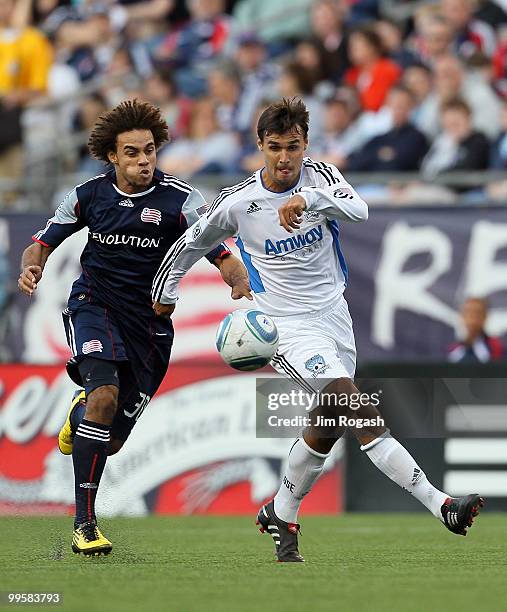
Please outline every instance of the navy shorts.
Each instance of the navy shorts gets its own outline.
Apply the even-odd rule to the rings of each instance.
[[[63,313],[64,325],[68,343],[73,354],[73,360],[77,363],[88,357],[115,362],[119,377],[119,399],[118,408],[111,430],[111,438],[126,440],[131,430],[162,382],[168,367],[174,334],[171,321],[147,313],[143,316],[130,316],[126,313],[119,313],[96,303],[85,302],[74,308],[67,308]]]

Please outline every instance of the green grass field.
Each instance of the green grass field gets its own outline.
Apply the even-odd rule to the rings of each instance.
[[[154,610],[222,612],[227,611],[241,612],[414,611],[491,611],[507,609],[507,515],[484,513],[466,538],[450,534],[430,516],[423,514],[342,515],[338,517],[303,518],[300,550],[307,560],[306,564],[278,564],[273,561],[271,537],[258,533],[249,518],[182,517],[101,520],[101,528],[115,546],[110,557],[85,559],[70,552],[71,518],[0,518],[0,591],[62,591],[64,603],[56,608],[76,612]]]

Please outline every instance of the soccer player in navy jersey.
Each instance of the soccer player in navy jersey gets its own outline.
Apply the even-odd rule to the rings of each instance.
[[[88,241],[81,255],[82,275],[74,282],[63,317],[67,340],[74,356],[66,366],[70,377],[86,391],[74,397],[66,422],[59,435],[59,448],[65,454],[72,454],[75,478],[76,512],[72,548],[74,552],[90,555],[109,554],[113,545],[98,530],[95,512],[95,499],[107,456],[116,453],[121,448],[139,417],[158,388],[167,370],[173,338],[171,318],[154,315],[150,293],[152,280],[168,249],[205,210],[206,204],[201,194],[189,184],[156,169],[157,150],[168,138],[168,127],[159,110],[150,104],[134,100],[124,102],[99,118],[90,136],[89,149],[96,158],[112,165],[112,169],[76,187],[67,195],[45,227],[33,236],[34,241],[23,253],[18,285],[21,292],[31,296],[42,276],[45,264],[51,252],[76,231],[88,226]],[[248,277],[242,263],[222,244],[207,253],[207,259],[219,269],[224,281],[231,286],[233,298],[251,297]]]

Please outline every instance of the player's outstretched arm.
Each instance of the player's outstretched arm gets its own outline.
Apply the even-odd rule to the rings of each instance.
[[[298,195],[302,196],[306,202],[306,209],[310,211],[319,212],[329,219],[337,219],[342,221],[357,222],[367,221],[368,217],[368,206],[364,201],[357,193],[349,183],[342,183],[331,187],[321,188],[306,187],[302,188]]]
[[[214,263],[218,268],[225,283],[231,287],[231,295],[232,299],[240,299],[245,296],[248,300],[253,300],[247,271],[241,260],[231,254],[228,254],[224,257],[215,259]],[[175,309],[175,303],[166,304],[156,301],[153,305],[153,309],[157,316],[165,317],[170,317],[173,313]]]
[[[21,261],[21,272],[18,281],[18,288],[27,295],[31,296],[41,278],[45,264],[49,256],[54,249],[53,247],[47,247],[39,243],[35,242],[24,250]]]
[[[234,229],[213,224],[207,216],[203,216],[193,225],[174,243],[162,262],[154,278],[152,286],[152,297],[155,312],[160,311],[159,305],[175,304],[177,300],[177,288],[181,279],[199,259],[208,253],[221,242],[234,234]],[[214,215],[212,220],[217,220],[218,215]]]
[[[323,214],[326,218],[352,222],[360,222],[368,220],[368,207],[366,203],[351,185],[343,177],[336,167],[331,164],[322,164],[326,169],[320,169],[316,173],[316,186],[306,186],[295,190],[294,194],[300,195],[306,201],[306,210]]]
[[[25,294],[31,296],[42,276],[43,270],[49,255],[67,238],[84,227],[86,223],[79,217],[79,204],[76,187],[67,194],[43,229],[35,233],[32,237],[34,243],[27,247],[23,253],[21,263],[21,273],[18,280],[18,287]]]

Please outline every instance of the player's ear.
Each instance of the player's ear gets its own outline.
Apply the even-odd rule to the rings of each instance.
[[[262,141],[258,138],[257,139],[257,146],[260,152],[261,151],[263,150],[263,145]]]
[[[305,138],[304,141],[304,150],[306,150],[308,146],[308,138]]]
[[[109,151],[107,154],[108,159],[110,163],[114,164],[118,163],[118,159],[117,155],[115,151]]]

